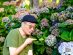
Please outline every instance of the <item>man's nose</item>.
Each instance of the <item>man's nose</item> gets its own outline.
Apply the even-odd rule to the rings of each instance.
[[[34,31],[34,28],[31,28],[32,31]]]

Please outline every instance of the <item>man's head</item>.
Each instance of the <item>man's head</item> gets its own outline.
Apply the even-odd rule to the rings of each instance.
[[[37,21],[35,17],[31,15],[27,15],[23,17],[22,22],[22,26],[21,24],[22,29],[26,35],[32,35],[30,34],[34,31],[36,23],[37,23]]]

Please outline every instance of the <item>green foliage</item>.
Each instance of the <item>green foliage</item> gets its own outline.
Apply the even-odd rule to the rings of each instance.
[[[16,12],[14,8],[16,7],[10,5],[8,6],[1,6],[4,8],[4,12],[0,12],[1,17],[4,17],[10,15],[17,13]]]

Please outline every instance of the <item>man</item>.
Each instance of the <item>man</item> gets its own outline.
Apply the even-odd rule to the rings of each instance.
[[[34,16],[30,15],[25,15],[27,16],[24,16],[22,20],[21,27],[10,31],[10,32],[7,36],[4,44],[3,51],[3,55],[33,55],[32,46],[32,42],[37,39],[34,39],[30,36],[31,34],[34,30],[35,26],[37,22]]]

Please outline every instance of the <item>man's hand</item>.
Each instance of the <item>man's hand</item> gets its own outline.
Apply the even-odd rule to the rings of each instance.
[[[32,42],[36,40],[36,39],[31,38],[27,38],[24,43],[25,44],[27,45],[32,43]]]

